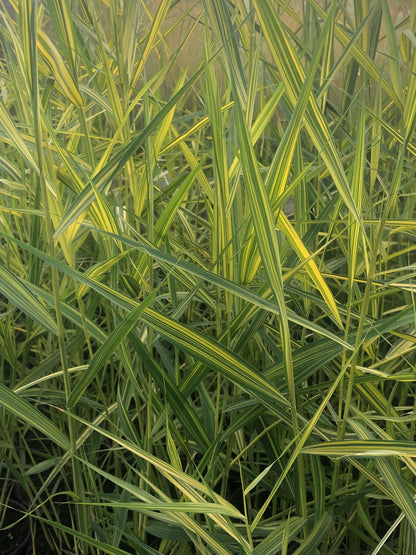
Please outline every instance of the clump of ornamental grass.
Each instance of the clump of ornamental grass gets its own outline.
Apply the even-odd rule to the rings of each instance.
[[[0,307],[0,502],[3,515],[14,498],[23,503],[22,516],[30,522],[32,548],[53,553],[276,554],[413,553],[416,525],[414,443],[415,409],[415,178],[416,4],[401,25],[394,24],[387,0],[355,3],[352,14],[343,2],[321,3],[310,0],[300,14],[287,3],[272,0],[181,2],[15,0],[1,5],[0,114]]]

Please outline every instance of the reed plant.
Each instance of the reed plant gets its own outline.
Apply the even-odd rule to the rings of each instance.
[[[416,553],[415,336],[416,221],[415,217],[416,5],[400,24],[394,24],[387,0],[348,3],[307,1],[301,14],[281,0],[130,1],[96,0],[2,0],[0,11],[0,306],[0,501],[2,514],[16,495],[26,505],[21,517],[30,523],[33,553],[118,554],[272,554]]]

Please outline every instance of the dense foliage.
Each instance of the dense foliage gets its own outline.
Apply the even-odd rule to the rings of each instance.
[[[345,2],[307,2],[301,14],[283,0],[208,0],[191,2],[114,0],[15,0],[1,7],[0,114],[0,470],[2,515],[14,498],[23,503],[22,516],[30,525],[34,553],[276,554],[416,553],[415,336],[416,222],[415,218],[416,8],[398,26],[393,23],[387,0],[357,1],[349,12]]]

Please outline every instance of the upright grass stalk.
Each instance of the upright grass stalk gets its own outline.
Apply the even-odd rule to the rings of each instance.
[[[33,112],[33,123],[39,173],[38,177],[40,185],[43,209],[48,254],[52,260],[56,258],[54,234],[49,204],[49,196],[44,161],[44,144],[41,117],[41,107],[39,97],[39,88],[37,36],[38,16],[37,4],[29,0],[21,3],[19,16],[23,32],[22,36],[26,58],[29,81],[31,88],[31,100]],[[75,455],[77,434],[76,425],[71,414],[73,408],[69,403],[71,391],[71,379],[68,367],[68,363],[65,343],[66,337],[61,307],[59,276],[58,270],[51,266],[51,281],[57,328],[57,335],[64,386],[66,404],[66,408],[69,412],[68,429],[71,453]],[[74,479],[74,490],[81,503],[76,509],[77,523],[81,532],[88,533],[88,528],[86,508],[81,504],[84,500],[84,488],[81,467],[77,459],[71,456],[71,462]],[[78,547],[75,543],[75,552],[78,553]],[[83,549],[85,553],[85,544]]]
[[[23,32],[22,38],[24,42],[28,75],[28,79],[31,87],[31,98],[33,113],[33,124],[39,170],[38,176],[42,198],[48,253],[51,258],[55,258],[55,247],[49,203],[49,198],[44,166],[43,137],[39,101],[38,78],[37,33],[38,18],[37,5],[29,1],[22,2],[21,11],[19,15]],[[68,398],[70,393],[70,377],[68,371],[68,366],[64,344],[65,338],[65,329],[63,325],[59,287],[59,275],[56,268],[51,268],[52,285],[56,316],[57,330],[66,397]],[[74,437],[71,441],[71,448],[75,446]]]

